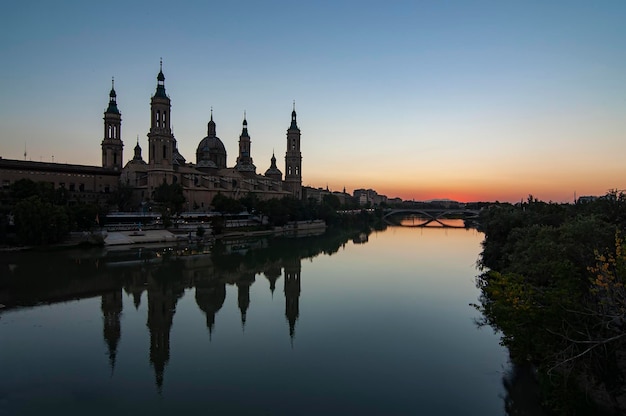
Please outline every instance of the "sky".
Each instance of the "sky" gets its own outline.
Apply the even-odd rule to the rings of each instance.
[[[125,161],[131,160],[137,139],[147,159],[147,136],[150,120],[150,102],[162,58],[166,91],[172,102],[171,122],[181,155],[194,163],[197,144],[205,137],[212,107],[218,136],[226,146],[228,167],[234,165],[245,111],[252,145],[251,152],[258,173],[264,173],[274,152],[283,174],[286,136],[294,100],[301,134],[303,184],[337,191],[370,188],[391,198],[422,200],[447,198],[462,201],[519,201],[531,195],[543,201],[572,202],[575,196],[604,194],[609,190],[626,188],[626,1],[485,1],[481,0],[383,1],[121,1],[58,1],[6,0],[0,18],[0,158],[29,160],[91,165],[101,165],[102,120],[114,76],[118,107],[121,111]]]

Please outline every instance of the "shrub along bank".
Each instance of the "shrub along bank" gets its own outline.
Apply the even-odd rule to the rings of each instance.
[[[574,204],[545,203],[529,197],[527,202],[515,205],[497,204],[483,210],[480,220],[485,236],[479,264],[484,273],[476,279],[481,292],[480,302],[476,307],[483,313],[483,322],[501,331],[503,344],[509,349],[512,359],[518,363],[529,362],[537,367],[539,379],[544,391],[546,405],[558,414],[576,415],[597,414],[598,408],[611,414],[626,414],[626,391],[624,377],[626,366],[626,292],[623,285],[626,275],[626,247],[624,241],[626,225],[626,195],[616,191],[594,201]]]

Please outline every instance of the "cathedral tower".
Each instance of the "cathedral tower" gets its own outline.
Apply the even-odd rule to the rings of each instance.
[[[237,157],[236,164],[235,168],[241,172],[247,172],[256,173],[256,168],[253,162],[251,155],[251,140],[247,128],[247,122],[246,117],[244,112],[244,116],[242,132],[239,139],[239,156]]]
[[[297,125],[295,106],[295,101],[291,118],[291,124],[287,132],[287,148],[285,158],[285,174],[284,189],[291,192],[296,199],[302,199],[302,174],[301,170],[302,158],[300,148],[300,141],[301,135],[300,130]]]
[[[102,167],[118,170],[121,170],[122,164],[123,143],[121,139],[121,114],[117,106],[116,99],[116,93],[114,87],[114,82],[112,79],[112,88],[109,95],[109,104],[107,109],[104,113],[104,138],[101,144],[102,152]]]
[[[165,78],[162,69],[162,60],[160,66],[160,71],[157,77],[157,86],[156,91],[151,100],[151,126],[148,135],[149,148],[148,151],[149,156],[148,161],[150,171],[148,177],[148,188],[152,190],[164,183],[172,184],[175,179],[173,166],[176,155],[176,142],[171,130],[170,116],[171,110],[171,103],[170,98],[166,95],[164,82]]]

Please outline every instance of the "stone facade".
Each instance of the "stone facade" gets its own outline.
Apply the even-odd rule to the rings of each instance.
[[[93,166],[14,160],[0,158],[0,183],[4,189],[9,188],[11,184],[21,179],[28,179],[38,182],[48,183],[54,189],[65,188],[69,193],[69,199],[70,203],[77,201],[92,203],[104,204],[109,197],[109,193],[117,189],[121,171],[113,169]]]

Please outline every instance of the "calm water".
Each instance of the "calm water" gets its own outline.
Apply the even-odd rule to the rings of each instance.
[[[192,253],[172,249],[117,251],[78,251],[48,254],[0,254],[0,302],[8,306],[0,311],[0,414],[171,414],[175,412],[223,414],[352,414],[506,415],[505,405],[525,407],[515,394],[523,384],[509,369],[506,351],[490,328],[476,328],[477,312],[469,305],[479,298],[474,282],[482,235],[474,230],[396,227],[367,235],[363,234],[237,241],[214,247],[210,253]]]

